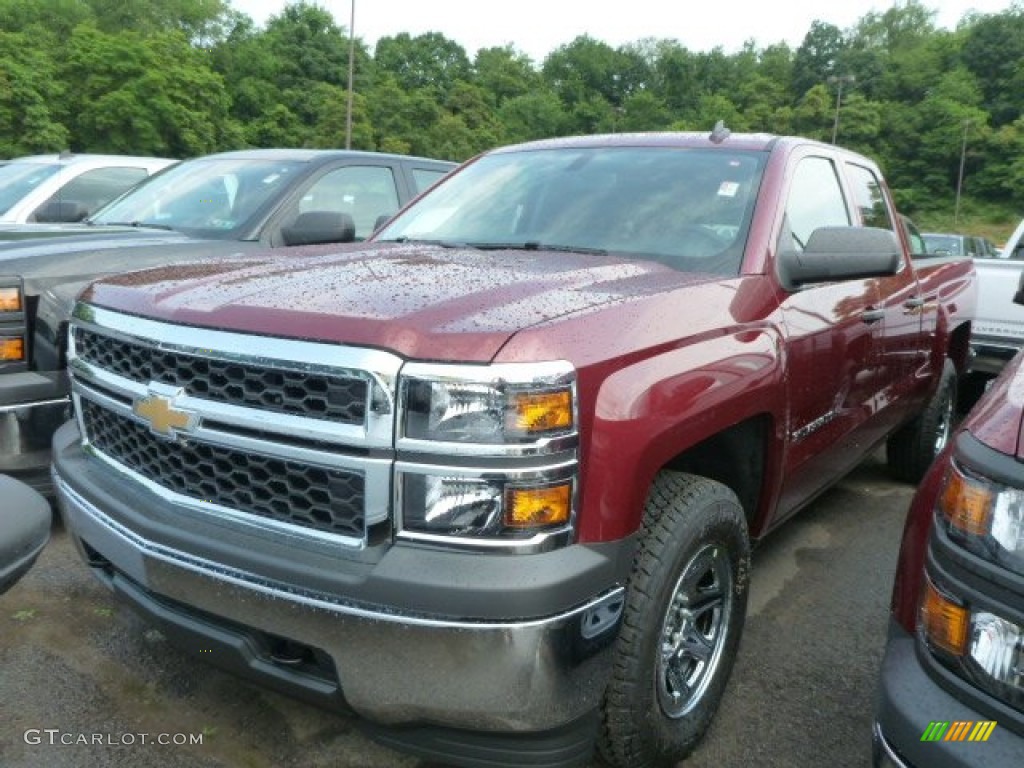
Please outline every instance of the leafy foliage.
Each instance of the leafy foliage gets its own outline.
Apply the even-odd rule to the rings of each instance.
[[[690,51],[674,40],[648,38],[616,48],[585,35],[564,44],[537,63],[511,45],[469,52],[439,32],[381,38],[372,51],[313,0],[296,0],[260,28],[224,0],[0,0],[0,157],[64,149],[186,156],[248,146],[344,146],[350,109],[352,147],[463,160],[495,145],[567,134],[608,131],[706,130],[721,118],[732,130],[798,134],[827,142],[833,140],[879,159],[904,210],[927,220],[952,209],[963,165],[964,208],[1011,211],[1024,205],[1024,7],[1017,3],[999,14],[966,16],[955,31],[935,28],[935,12],[916,0],[901,0],[883,12],[868,13],[849,30],[814,20],[797,49],[778,44],[759,51],[751,42],[735,53]]]

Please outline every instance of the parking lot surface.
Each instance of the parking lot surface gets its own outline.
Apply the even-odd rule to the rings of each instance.
[[[381,747],[364,737],[353,718],[325,712],[243,683],[176,650],[89,577],[60,525],[32,572],[0,599],[0,766],[7,768],[149,768],[427,768],[428,764]],[[755,551],[749,613],[737,663],[722,706],[705,741],[684,765],[688,768],[803,766],[862,767],[869,764],[871,715],[877,672],[884,644],[888,603],[904,516],[914,489],[890,480],[878,455],[772,535]]]

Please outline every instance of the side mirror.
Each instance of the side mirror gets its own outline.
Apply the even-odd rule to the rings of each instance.
[[[1018,288],[1013,297],[1013,303],[1024,306],[1024,270],[1022,270],[1018,283]]]
[[[35,490],[6,475],[0,475],[0,494],[5,502],[0,512],[0,594],[9,589],[29,570],[49,539],[53,514],[49,505]]]
[[[282,227],[281,234],[286,246],[355,242],[355,224],[350,214],[326,211],[307,211],[299,215],[291,226]]]
[[[899,241],[891,230],[869,227],[820,227],[813,231],[802,251],[790,250],[779,251],[778,268],[780,281],[788,290],[794,290],[805,284],[895,274],[899,269],[903,255]]]
[[[394,214],[380,214],[376,219],[373,228],[373,232],[375,233],[391,220]]]
[[[88,216],[89,211],[85,205],[77,201],[49,200],[34,211],[32,218],[36,223],[73,223],[80,222]]]

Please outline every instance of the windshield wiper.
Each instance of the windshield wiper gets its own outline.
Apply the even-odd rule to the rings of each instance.
[[[461,248],[474,248],[478,246],[461,242],[433,239],[419,239],[403,236],[390,240],[378,240],[374,242],[390,242],[404,244],[410,244],[433,245],[448,249]]]
[[[582,246],[544,243],[537,241],[528,241],[517,243],[466,243],[467,246],[483,250],[515,250],[538,251],[549,251],[569,253],[577,253],[591,255],[607,255],[608,251],[604,249]]]
[[[131,222],[104,222],[101,226],[122,226],[136,228],[149,228],[167,231],[177,231],[172,227],[167,225],[136,220]],[[96,225],[98,222],[88,222],[92,225]]]

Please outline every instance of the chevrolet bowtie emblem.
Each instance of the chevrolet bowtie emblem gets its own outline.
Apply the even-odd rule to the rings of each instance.
[[[154,434],[167,438],[173,438],[180,433],[193,431],[198,425],[199,419],[198,414],[190,411],[174,408],[174,404],[177,394],[165,395],[151,391],[148,396],[137,399],[133,404],[133,412],[148,424],[150,429]]]

